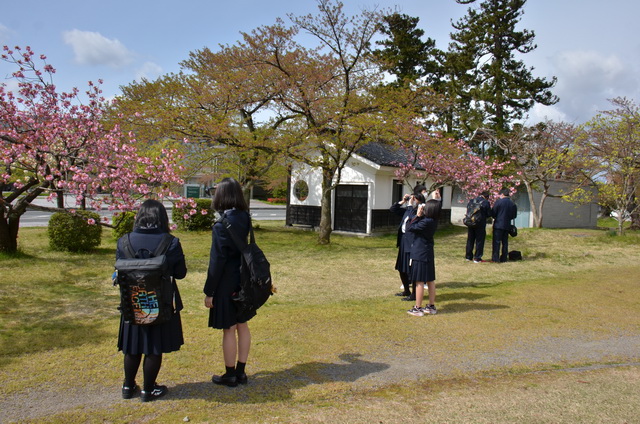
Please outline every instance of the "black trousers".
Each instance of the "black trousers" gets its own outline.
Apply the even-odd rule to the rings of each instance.
[[[493,228],[492,254],[492,261],[497,262],[506,262],[508,259],[508,240],[509,234],[507,229],[499,229]]]
[[[483,224],[483,226],[476,228],[468,228],[468,233],[466,247],[466,251],[465,258],[470,260],[473,259],[480,260],[482,259],[486,235],[486,228]],[[474,246],[475,248],[475,256],[474,253]]]

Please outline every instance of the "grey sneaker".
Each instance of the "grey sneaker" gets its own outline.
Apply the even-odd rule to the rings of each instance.
[[[407,311],[407,313],[411,315],[420,317],[425,315],[424,314],[423,309],[416,306],[413,307],[413,308]]]
[[[435,305],[429,305],[424,308],[422,308],[425,315],[427,314],[431,315],[435,315],[437,312]]]

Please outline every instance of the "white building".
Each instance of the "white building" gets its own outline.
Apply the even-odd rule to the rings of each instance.
[[[405,158],[401,153],[390,148],[376,143],[372,143],[358,149],[352,156],[343,170],[340,181],[332,193],[332,222],[334,231],[341,231],[368,234],[397,227],[401,218],[390,213],[389,209],[393,203],[399,201],[405,193],[410,193],[417,182],[415,178],[410,181],[411,186],[405,185],[395,176],[398,166]],[[288,205],[287,224],[316,227],[320,224],[321,189],[322,183],[320,170],[298,162],[292,167],[290,199]],[[449,222],[451,209],[451,187],[446,187],[442,190],[443,206],[440,219],[444,222]]]
[[[358,149],[352,156],[343,170],[340,181],[332,193],[332,219],[333,231],[367,234],[395,229],[401,218],[390,213],[389,209],[392,204],[400,200],[405,193],[409,193],[418,182],[417,177],[410,180],[411,186],[405,185],[395,176],[399,164],[406,160],[402,153],[384,145],[372,143]],[[287,207],[287,225],[317,227],[320,222],[321,196],[321,172],[319,168],[312,168],[305,164],[297,163],[292,167],[289,200]],[[585,205],[570,203],[556,197],[548,197],[545,202],[543,226],[547,228],[595,228],[597,224],[598,207],[595,202]],[[440,222],[462,225],[462,219],[466,211],[467,195],[458,188],[444,187],[441,191],[443,201]],[[513,198],[519,208],[516,223],[517,228],[533,227],[533,219],[529,202],[524,186],[522,184]],[[551,194],[560,194],[570,188],[570,183],[556,180],[552,186]],[[534,198],[536,203],[540,201],[541,194],[535,191]]]

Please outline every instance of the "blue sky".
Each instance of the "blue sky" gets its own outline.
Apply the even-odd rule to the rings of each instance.
[[[287,14],[301,15],[318,11],[316,0],[242,0],[230,1],[208,0],[183,0],[179,2],[162,0],[112,0],[108,1],[82,0],[30,0],[14,1],[2,0],[0,16],[0,45],[29,46],[38,54],[45,54],[57,71],[55,82],[60,89],[67,90],[75,86],[84,90],[88,81],[102,79],[105,97],[117,96],[120,87],[142,77],[153,79],[166,73],[179,71],[179,62],[187,58],[189,52],[205,47],[215,50],[219,44],[233,44],[241,38],[240,32],[248,32],[259,26],[273,24],[278,16],[288,22]],[[529,123],[545,118],[580,123],[609,107],[608,98],[624,95],[640,104],[640,40],[637,20],[640,15],[640,2],[631,0],[528,0],[520,26],[536,33],[537,50],[522,57],[526,64],[535,67],[534,75],[547,78],[558,76],[558,83],[554,90],[561,100],[553,107],[536,106],[530,113]],[[469,6],[459,5],[453,0],[345,0],[346,11],[353,15],[363,8],[396,8],[402,13],[420,18],[420,26],[442,49],[447,47],[452,22],[463,16]],[[12,81],[3,79],[14,70],[0,62],[0,80],[11,87]]]

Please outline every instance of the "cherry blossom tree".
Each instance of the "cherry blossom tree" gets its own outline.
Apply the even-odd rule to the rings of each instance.
[[[100,86],[89,81],[84,97],[76,87],[70,92],[58,92],[52,81],[55,69],[47,63],[44,55],[39,57],[43,65],[39,69],[35,53],[28,47],[10,49],[5,45],[1,60],[16,66],[17,70],[11,75],[18,81],[18,89],[14,92],[8,90],[5,83],[0,85],[0,156],[2,160],[0,171],[0,186],[12,185],[13,190],[6,195],[0,191],[0,252],[16,252],[20,218],[28,208],[49,211],[74,211],[59,200],[57,208],[33,205],[33,201],[43,193],[51,201],[65,194],[75,196],[77,204],[95,209],[107,207],[111,210],[131,210],[144,198],[174,199],[181,207],[187,202],[171,189],[183,183],[179,176],[179,157],[176,150],[163,149],[155,159],[139,154],[133,133],[123,134],[117,125],[108,127],[102,121],[102,112],[106,102],[102,96]],[[102,225],[110,225],[106,217]]]
[[[444,185],[456,185],[471,198],[475,197],[484,191],[489,191],[493,196],[501,189],[508,186],[513,193],[520,182],[517,175],[505,175],[509,161],[502,161],[483,159],[474,153],[465,141],[456,141],[450,138],[444,138],[437,134],[430,133],[418,125],[408,124],[398,132],[403,135],[403,149],[409,161],[397,164],[399,168],[395,174],[401,180],[406,181],[410,176],[414,176],[423,181],[432,183],[427,189],[431,192]]]

